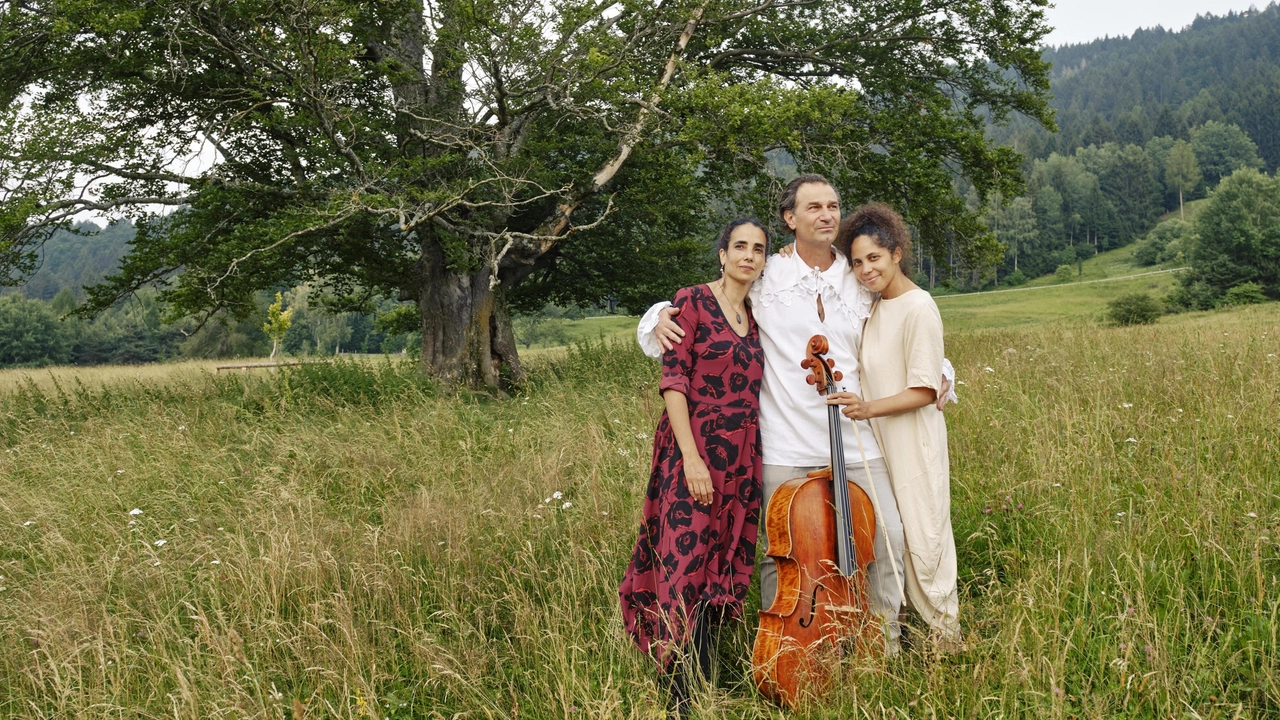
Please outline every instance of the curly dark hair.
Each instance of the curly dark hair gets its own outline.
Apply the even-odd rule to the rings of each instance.
[[[836,192],[837,200],[839,200],[839,191],[822,175],[814,173],[798,175],[786,185],[779,200],[777,213],[784,233],[791,232],[785,218],[785,214],[788,210],[794,213],[797,193],[800,187],[806,184],[821,184],[829,186]]]
[[[847,257],[851,257],[851,247],[856,238],[865,235],[871,238],[876,245],[889,251],[902,250],[902,255],[899,266],[906,273],[909,269],[912,253],[912,243],[910,230],[901,215],[887,205],[875,201],[858,207],[853,214],[842,221],[834,246]]]

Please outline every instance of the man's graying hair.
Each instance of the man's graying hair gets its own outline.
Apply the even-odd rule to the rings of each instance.
[[[778,216],[784,232],[792,232],[785,219],[785,214],[788,210],[794,213],[797,193],[800,187],[806,184],[823,184],[829,186],[836,192],[839,201],[839,193],[830,182],[822,175],[814,173],[798,175],[786,185],[779,200],[778,209]]]

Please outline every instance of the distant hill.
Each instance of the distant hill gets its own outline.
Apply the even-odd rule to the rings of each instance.
[[[1136,31],[1131,37],[1101,39],[1087,43],[1047,49],[1042,57],[1053,64],[1051,105],[1056,111],[1060,132],[1053,136],[1023,118],[990,133],[997,142],[1008,142],[1032,157],[1045,157],[1053,150],[1066,155],[1078,147],[1112,141],[1142,145],[1155,136],[1187,137],[1189,128],[1211,120],[1237,124],[1256,144],[1269,172],[1280,166],[1280,61],[1280,8],[1274,2],[1263,10],[1199,17],[1189,27],[1175,32],[1158,27]]]
[[[103,228],[92,223],[83,223],[76,227],[82,234],[59,231],[47,241],[41,251],[39,267],[27,283],[14,289],[29,298],[47,300],[53,298],[62,288],[71,288],[78,297],[83,297],[83,286],[94,284],[117,270],[119,263],[135,233],[135,228],[127,219]]]

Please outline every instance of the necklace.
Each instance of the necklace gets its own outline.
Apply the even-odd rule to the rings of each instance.
[[[730,304],[731,309],[735,309],[735,316],[737,324],[742,324],[743,320],[740,309],[735,308],[728,301],[727,295],[724,290],[724,280],[722,277],[720,284],[720,294],[725,300],[726,304]]]

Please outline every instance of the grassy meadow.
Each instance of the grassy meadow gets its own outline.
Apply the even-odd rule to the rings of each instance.
[[[1158,298],[1166,296],[1177,285],[1176,269],[1163,266],[1145,267],[1137,265],[1133,258],[1137,244],[1127,246],[1100,254],[1083,262],[1079,273],[1074,275],[1070,283],[1061,283],[1052,275],[1036,278],[1018,287],[977,293],[940,294],[935,297],[949,331],[958,331],[1048,323],[1075,322],[1095,323],[1104,321],[1107,303],[1121,295],[1137,292],[1147,292]]]
[[[660,718],[662,701],[654,670],[623,635],[615,591],[635,537],[659,402],[655,365],[622,340],[528,356],[531,384],[512,398],[441,394],[400,363],[354,362],[218,376],[191,367],[176,382],[159,371],[100,382],[15,383],[0,399],[0,717],[38,718]],[[961,403],[949,409],[953,502],[967,650],[943,659],[913,649],[894,659],[848,660],[838,693],[794,715],[807,718],[1174,717],[1269,717],[1280,713],[1279,482],[1280,304],[1164,318],[1154,326],[1111,329],[1084,318],[1041,324],[961,323],[956,299],[939,302],[949,323],[948,354],[959,370]],[[746,624],[721,635],[717,682],[696,699],[699,717],[783,717],[750,688],[746,665],[758,601],[753,588]],[[1048,290],[982,297],[1030,297]]]

